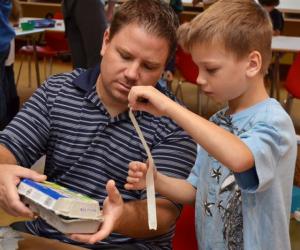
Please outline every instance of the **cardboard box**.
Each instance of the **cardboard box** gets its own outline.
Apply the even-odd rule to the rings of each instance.
[[[39,183],[28,179],[23,179],[18,186],[18,192],[21,196],[24,203],[29,205],[30,209],[35,212],[50,225],[57,229],[59,231],[66,234],[75,233],[96,233],[103,219],[98,201],[92,199],[86,196],[70,190],[54,183],[48,182]]]

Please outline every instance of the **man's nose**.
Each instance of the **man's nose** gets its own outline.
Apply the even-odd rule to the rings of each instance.
[[[128,65],[126,70],[125,73],[125,77],[129,80],[134,81],[138,79],[139,71],[139,64],[134,62]]]

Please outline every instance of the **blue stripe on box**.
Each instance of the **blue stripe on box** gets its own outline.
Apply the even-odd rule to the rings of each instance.
[[[63,198],[67,197],[55,191],[54,190],[39,183],[31,180],[29,179],[23,179],[22,182],[40,191],[45,194],[46,194],[50,197],[57,200],[57,199],[62,198]]]

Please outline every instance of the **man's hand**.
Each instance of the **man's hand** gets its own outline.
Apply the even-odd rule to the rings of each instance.
[[[146,164],[141,162],[135,161],[129,163],[129,168],[128,173],[127,182],[124,187],[128,190],[141,190],[146,188],[146,176],[147,170],[148,168]]]
[[[7,213],[14,216],[19,216],[33,218],[34,216],[33,212],[21,202],[17,190],[17,186],[20,182],[22,178],[28,178],[38,182],[46,181],[46,176],[38,173],[34,171],[17,165],[1,164],[0,167],[0,207]]]
[[[124,207],[124,203],[122,198],[118,190],[115,185],[115,183],[113,180],[109,180],[106,185],[106,189],[108,195],[104,201],[103,206],[103,211],[104,221],[99,230],[99,231],[94,234],[74,234],[70,235],[71,239],[78,241],[81,241],[86,243],[93,244],[98,241],[102,240],[109,236],[113,231],[117,223],[123,212]]]

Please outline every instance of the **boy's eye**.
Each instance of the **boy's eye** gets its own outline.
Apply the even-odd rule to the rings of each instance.
[[[144,64],[144,68],[148,70],[153,70],[156,68],[154,66],[146,64]]]
[[[217,72],[218,68],[208,68],[206,69],[208,73],[213,74]]]

